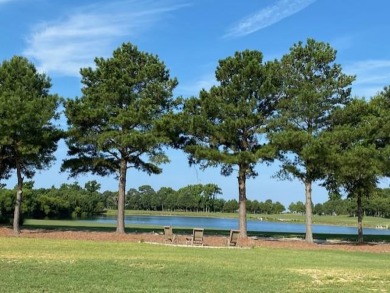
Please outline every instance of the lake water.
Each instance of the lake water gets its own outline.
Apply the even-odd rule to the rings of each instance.
[[[125,216],[125,223],[129,225],[140,225],[163,226],[181,227],[190,228],[197,227],[207,229],[220,229],[229,230],[238,228],[238,219],[224,218],[194,217],[168,216]],[[305,224],[278,222],[270,222],[247,220],[247,231],[272,232],[280,232],[305,233]],[[357,235],[357,228],[352,227],[321,225],[312,225],[313,233],[334,234],[346,234]],[[369,235],[390,235],[390,229],[384,230],[369,228],[364,228],[363,233]],[[101,216],[87,221],[91,221],[101,223],[116,223],[116,217]]]

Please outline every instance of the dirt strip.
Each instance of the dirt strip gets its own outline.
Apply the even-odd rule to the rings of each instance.
[[[82,240],[99,241],[144,242],[160,244],[190,246],[187,239],[190,235],[176,235],[174,243],[165,239],[165,237],[159,233],[131,233],[121,234],[113,232],[100,232],[56,230],[33,230],[23,229],[18,237],[27,238],[40,238],[61,239]],[[309,250],[328,249],[334,249],[348,251],[361,251],[377,253],[390,253],[390,243],[366,243],[358,245],[354,243],[328,241],[316,242],[312,244],[308,243],[301,239],[278,239],[262,238],[258,239],[250,238],[245,239],[239,239],[237,247],[240,248],[264,247],[285,248]],[[204,238],[204,247],[228,247],[228,238],[223,236],[214,236],[206,235]],[[11,228],[0,227],[0,237],[16,237]]]

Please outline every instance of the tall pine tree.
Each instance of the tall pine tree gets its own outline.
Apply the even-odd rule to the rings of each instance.
[[[274,151],[265,141],[265,134],[267,130],[267,122],[274,113],[277,100],[278,85],[273,62],[262,63],[263,56],[261,52],[247,50],[242,52],[236,52],[234,56],[219,61],[216,71],[216,78],[219,83],[208,91],[202,90],[198,98],[191,98],[185,101],[183,113],[186,136],[188,140],[185,150],[190,155],[190,163],[199,163],[204,168],[212,166],[221,166],[221,174],[225,176],[231,175],[237,167],[239,210],[239,228],[241,237],[247,237],[246,212],[246,178],[257,176],[255,166],[258,162],[271,161],[274,157]]]
[[[356,99],[342,109],[334,112],[332,116],[332,124],[331,131],[324,132],[322,135],[323,144],[327,145],[326,166],[326,176],[325,185],[331,192],[345,192],[348,197],[356,200],[357,206],[358,232],[358,242],[363,243],[363,207],[362,200],[373,195],[376,190],[379,179],[382,177],[388,176],[390,163],[390,123],[390,106],[389,93],[387,87],[385,90],[368,102]]]
[[[334,110],[350,101],[350,86],[355,77],[343,74],[341,65],[335,63],[336,51],[328,44],[309,39],[306,44],[299,42],[290,49],[290,53],[281,58],[281,73],[283,77],[283,84],[281,93],[283,98],[278,105],[278,116],[272,127],[274,131],[270,137],[272,143],[279,149],[280,159],[282,163],[281,170],[279,174],[281,178],[295,177],[305,185],[306,229],[306,242],[313,242],[312,229],[312,183],[324,177],[322,166],[324,157],[321,153],[323,147],[318,138],[321,132],[330,127],[330,115]]]
[[[38,73],[34,65],[23,57],[15,56],[11,60],[3,62],[0,67],[0,141],[1,169],[5,175],[12,170],[16,170],[17,184],[17,190],[13,224],[15,234],[20,234],[20,216],[23,193],[23,177],[32,178],[36,170],[46,169],[55,158],[53,154],[57,148],[57,143],[62,134],[53,124],[54,119],[58,117],[56,111],[59,101],[58,97],[49,93],[51,86],[50,79],[44,74]]]
[[[70,171],[71,176],[75,176],[81,173],[89,172],[100,175],[115,174],[119,180],[117,232],[124,233],[124,218],[125,196],[128,169],[132,168],[152,174],[159,174],[161,170],[158,165],[169,161],[162,148],[171,141],[164,128],[163,118],[171,112],[175,105],[175,101],[172,97],[172,93],[177,84],[177,80],[170,78],[169,72],[157,56],[142,52],[134,45],[127,43],[114,51],[112,57],[107,59],[101,58],[95,58],[96,68],[81,68],[83,86],[82,90],[83,96],[66,102],[66,114],[68,121],[69,129],[66,141],[69,148],[68,155],[71,157],[64,161],[62,169]]]

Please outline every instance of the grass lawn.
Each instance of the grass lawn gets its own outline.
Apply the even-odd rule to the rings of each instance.
[[[390,255],[382,253],[352,252],[333,250],[302,250],[260,247],[252,249],[204,248],[164,246],[144,243],[43,239],[34,238],[0,237],[0,284],[1,292],[225,292],[388,292],[390,285]]]

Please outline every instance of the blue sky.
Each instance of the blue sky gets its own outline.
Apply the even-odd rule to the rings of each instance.
[[[263,0],[259,1],[247,0],[236,1],[230,0],[117,0],[105,1],[83,0],[0,0],[0,62],[18,54],[29,58],[39,70],[49,75],[54,83],[51,91],[69,99],[81,95],[79,68],[93,65],[94,57],[111,57],[112,51],[125,42],[132,42],[141,50],[158,55],[170,70],[171,76],[178,77],[179,83],[174,95],[196,96],[201,88],[207,89],[215,83],[214,74],[218,61],[245,49],[255,49],[263,52],[265,60],[280,58],[295,43],[310,38],[330,43],[338,52],[337,59],[346,73],[355,74],[357,79],[353,86],[353,95],[368,98],[390,83],[390,41],[388,37],[390,22],[388,16],[390,0]],[[236,173],[229,177],[220,176],[218,168],[202,171],[195,167],[189,167],[183,152],[168,150],[171,163],[163,166],[163,174],[150,176],[130,169],[128,175],[128,188],[149,184],[156,190],[166,185],[178,189],[189,184],[199,184],[216,183],[222,188],[224,199],[237,198],[238,191]],[[278,169],[278,163],[269,166],[258,165],[259,177],[247,180],[247,195],[249,199],[281,201],[286,207],[293,201],[304,200],[304,187],[299,181],[280,181],[271,177]],[[35,187],[48,187],[76,181],[64,173],[59,173],[60,165],[66,154],[66,146],[61,142],[57,154],[58,161],[47,171],[42,171],[35,176]],[[101,178],[89,175],[76,178],[82,187],[87,180],[96,180],[102,184],[102,190],[117,190],[117,181],[112,177]],[[322,187],[313,186],[313,203],[327,201],[327,192]],[[10,188],[16,184],[15,179],[11,178],[7,183]],[[381,183],[387,187],[390,181],[386,179]]]

